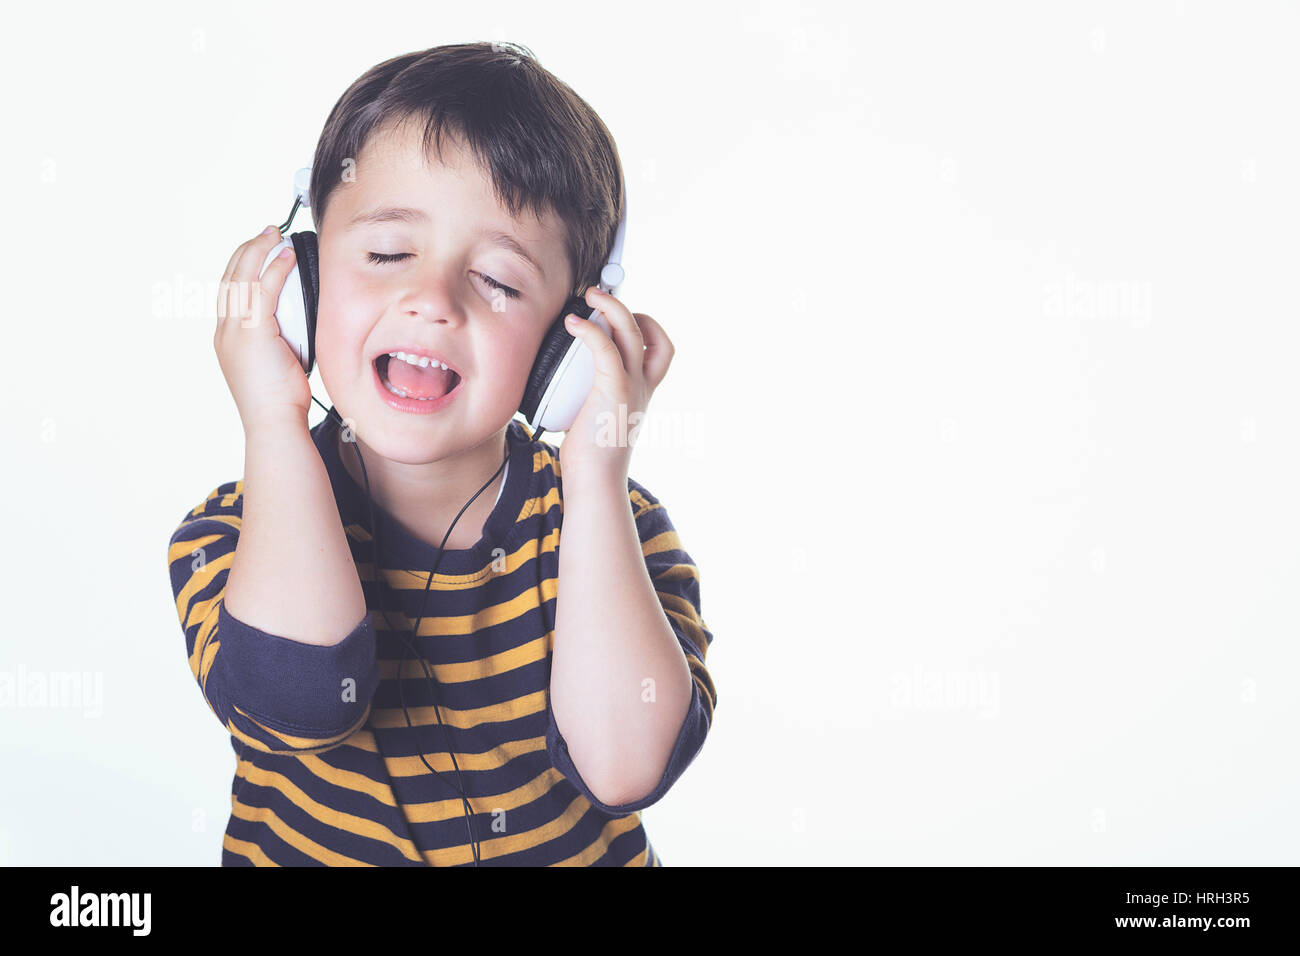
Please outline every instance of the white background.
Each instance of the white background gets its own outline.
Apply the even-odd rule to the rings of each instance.
[[[633,458],[631,475],[660,497],[698,567],[718,708],[704,751],[643,821],[666,864],[1297,864],[1297,773],[1298,309],[1300,17],[1294,4],[1165,3],[339,4],[258,3],[32,6],[2,40],[5,320],[2,674],[90,672],[103,682],[98,716],[81,707],[0,707],[0,863],[218,865],[234,761],[230,745],[191,677],[164,559],[170,532],[217,485],[243,475],[243,431],[212,348],[216,284],[235,245],[286,215],[292,171],[309,162],[325,116],[345,87],[379,60],[444,43],[506,38],[523,44],[598,110],[617,140],[630,186],[625,303],[660,320],[678,348]]]

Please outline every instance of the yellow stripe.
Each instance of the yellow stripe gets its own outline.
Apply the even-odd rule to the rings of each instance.
[[[233,802],[233,814],[238,818],[252,822],[260,822],[266,824],[279,838],[304,854],[330,866],[374,866],[331,850],[292,829],[269,808],[250,806],[236,799]]]
[[[181,538],[169,543],[168,562],[169,566],[179,560],[190,559],[194,557],[192,553],[196,548],[207,547],[213,543],[229,536],[225,531],[220,533],[206,533],[194,538]],[[221,516],[213,516],[207,520],[223,521],[238,530],[241,519]]]
[[[424,680],[429,673],[441,684],[463,683],[499,675],[543,661],[550,650],[553,632],[508,650],[469,661],[429,665],[410,655],[405,660],[382,658],[377,661],[381,679],[397,680],[400,664],[403,680]]]
[[[369,796],[388,805],[396,806],[394,795],[387,784],[372,779],[362,772],[345,770],[334,766],[322,758],[309,754],[294,754],[306,769],[330,785]],[[503,768],[519,756],[545,750],[545,738],[540,736],[517,741],[510,741],[482,754],[456,754],[457,762],[462,770],[489,771]],[[418,756],[400,757],[384,757],[384,767],[390,778],[396,779],[429,774],[428,770]],[[455,769],[448,754],[443,752],[424,755],[435,772],[454,774]],[[353,737],[358,741],[365,737],[366,746],[356,746],[353,739],[344,745],[365,752],[375,752],[372,732],[367,729],[358,731]],[[476,799],[491,800],[490,796]]]
[[[545,690],[477,708],[458,710],[439,703],[436,716],[432,705],[406,707],[405,715],[401,707],[375,709],[372,713],[372,724],[378,728],[406,727],[408,714],[411,726],[430,726],[440,723],[461,729],[467,729],[489,722],[502,722],[532,715],[545,709]],[[435,678],[441,683],[468,681],[502,671],[500,665],[521,662],[521,654],[527,654],[520,664],[545,659],[537,639],[517,649],[474,661],[442,665],[436,664],[429,668]],[[702,659],[708,647],[704,634],[692,621],[684,621],[671,612],[666,612],[679,623],[685,633],[697,647]],[[425,671],[418,661],[409,661],[402,673],[405,680],[424,678]],[[692,668],[709,696],[716,696],[707,672],[699,666]],[[396,680],[396,663],[386,659],[379,664],[384,678]],[[689,654],[685,654],[688,664],[700,664]],[[553,632],[548,632],[547,640],[553,639]]]
[[[592,807],[589,802],[579,794],[560,816],[544,825],[519,834],[486,839],[487,834],[480,833],[481,858],[486,860],[524,851],[561,837],[568,833]],[[596,848],[596,857],[601,854],[611,838],[607,835],[610,829],[608,824],[591,846]],[[630,825],[639,825],[639,817],[634,814],[611,823],[616,823],[636,817]],[[573,860],[588,852],[584,851],[568,859]],[[625,824],[618,831],[628,829],[629,825]],[[566,862],[555,865],[573,865]]]
[[[644,496],[639,491],[629,488],[629,498],[635,508],[633,516],[635,520],[648,511],[662,507],[658,504],[653,504]]]
[[[200,666],[204,650],[208,642],[216,631],[219,616],[216,609],[217,602],[221,600],[219,596],[209,601],[201,602],[201,610],[196,608],[194,613],[199,622],[194,641],[194,647],[189,659],[190,668],[196,679],[200,677],[201,670]],[[186,622],[184,627],[187,631],[191,624]]]
[[[699,619],[693,612],[688,616],[665,608],[665,612],[670,621],[675,622],[684,634],[691,641],[702,661],[706,655],[709,647],[709,642]]]
[[[233,717],[228,723],[229,729],[241,739],[258,750],[269,753],[304,752],[317,752],[323,749],[327,749],[346,739],[358,730],[366,721],[370,709],[368,704],[365,713],[349,728],[339,734],[324,738],[292,736],[275,730],[258,721],[237,706],[232,706],[233,710],[267,734],[286,744],[285,751],[272,750],[262,741],[255,739],[240,731],[233,723]]]
[[[474,769],[496,769],[505,764],[488,760],[488,755],[498,750],[507,754],[512,760],[514,756],[545,748],[545,737],[522,738],[504,743],[483,754],[465,754],[457,753],[458,761],[462,767],[470,766]],[[375,754],[379,754],[372,731],[369,727],[358,730],[347,742],[345,746]],[[386,765],[391,768],[395,766],[402,770],[399,776],[413,775],[405,770],[407,760],[421,769],[412,773],[427,772],[417,757],[397,757],[386,755]]]
[[[589,866],[607,852],[610,845],[619,836],[641,825],[640,813],[633,813],[610,821],[603,827],[597,839],[581,851],[563,860],[550,865],[557,866]]]
[[[557,527],[541,538],[528,539],[513,552],[503,556],[505,569],[495,570],[493,566],[494,559],[489,558],[481,569],[461,574],[439,573],[434,576],[434,582],[441,587],[428,586],[431,590],[450,591],[473,589],[488,579],[505,576],[542,554],[554,551],[558,546],[560,535]],[[385,568],[383,569],[385,582],[392,590],[424,592],[428,577],[428,570]],[[354,559],[360,577],[366,581],[374,581],[373,561]],[[355,530],[358,540],[369,540],[369,536],[361,526],[349,525],[349,531]]]
[[[551,577],[540,582],[539,588],[535,590],[526,590],[513,599],[491,605],[469,615],[438,615],[432,607],[421,621],[419,635],[423,637],[470,635],[480,630],[510,622],[536,609],[540,601],[544,603],[557,595],[559,578]],[[397,610],[389,610],[388,613],[401,629],[408,630],[414,623],[414,619]],[[392,632],[383,614],[377,614],[376,626],[379,631]]]
[[[186,610],[186,620],[187,626],[195,621],[196,609],[193,605],[195,596],[208,587],[219,574],[229,571],[233,563],[234,551],[232,550],[205,563],[204,567],[192,573],[177,595],[178,607],[183,606]],[[198,609],[214,603],[224,595],[224,586],[218,593],[197,604]]]
[[[675,550],[684,551],[679,536],[675,530],[667,530],[644,540],[641,544],[643,555],[650,555]]]
[[[546,750],[545,736],[538,736],[505,742],[481,754],[456,752],[456,762],[461,770],[492,771],[501,769],[519,756]],[[401,778],[417,776],[430,773],[418,755],[404,756],[384,756],[384,764],[391,778]],[[446,751],[424,752],[424,758],[436,773],[454,774],[456,768]],[[365,746],[358,748],[374,752],[372,731],[366,728],[355,735],[355,741],[365,740]],[[354,740],[349,740],[347,746],[355,746]]]
[[[223,499],[229,495],[225,494],[219,494],[220,486],[209,493],[204,500],[194,507],[187,516],[186,520],[196,517],[201,517],[205,512],[214,511],[219,508]]]
[[[647,837],[644,849],[624,865],[626,867],[644,867],[653,865],[652,859],[653,855],[648,838]]]
[[[236,839],[227,834],[223,841],[223,848],[232,853],[246,857],[256,866],[280,866],[270,859],[261,848],[252,843]]]
[[[206,692],[206,685],[210,671],[220,647],[220,640],[212,640],[204,645],[203,657],[199,669],[198,680],[202,689]]]
[[[456,710],[439,704],[437,717],[433,705],[407,707],[405,713],[409,715],[411,725],[416,726],[436,725],[439,721],[444,724],[461,729],[470,729],[481,724],[513,720],[545,711],[547,690],[540,690],[535,692],[499,703],[466,710]],[[401,706],[394,708],[375,708],[370,716],[372,725],[379,728],[407,727],[407,721]]]
[[[533,496],[525,501],[515,519],[514,523],[517,524],[528,519],[535,514],[544,514],[557,504],[562,504],[558,486],[553,484],[543,496]]]
[[[232,497],[231,492],[222,494],[219,485],[210,492],[201,503],[191,510],[190,517],[196,517],[202,514],[211,507],[221,507],[223,501]],[[244,489],[242,479],[235,483],[235,489],[233,497],[239,497]]]
[[[477,813],[489,814],[501,810],[507,814],[507,830],[509,813],[545,796],[556,785],[563,781],[563,777],[552,767],[547,767],[543,772],[527,782],[504,793],[473,796],[470,800],[472,809]],[[460,798],[456,797],[420,803],[409,803],[404,805],[406,817],[412,823],[437,822],[463,815],[463,807]]]
[[[652,577],[655,584],[668,581],[682,581],[690,579],[700,581],[701,577],[698,567],[692,564],[678,563],[657,571]]]
[[[547,511],[553,505],[561,502],[557,486],[552,485],[543,496],[534,496],[524,501],[514,523],[518,523],[535,513]],[[558,454],[553,455],[544,450],[537,450],[533,456],[532,471],[534,475],[538,472],[550,468],[557,477],[561,476]],[[369,542],[372,537],[368,531],[359,525],[348,525],[347,533],[359,542]],[[443,580],[440,576],[437,580]]]
[[[409,859],[417,861],[420,857],[411,841],[395,834],[388,828],[377,822],[332,808],[315,800],[282,774],[264,769],[242,758],[237,764],[236,776],[256,785],[273,788],[295,806],[317,821],[344,831],[365,837],[395,848]],[[273,831],[283,839],[309,855],[320,857],[291,840],[272,825]],[[243,805],[249,810],[254,810],[275,816],[271,810]],[[312,846],[327,853],[334,853],[303,837]],[[257,819],[243,816],[236,808],[236,815],[246,819]],[[286,826],[290,834],[299,836]],[[236,798],[235,803],[237,808],[241,805]]]
[[[224,597],[224,587],[215,594],[201,601],[194,601],[194,596],[209,586],[218,574],[229,570],[233,561],[233,551],[206,563],[204,568],[195,572],[177,594],[178,611],[182,612],[183,625],[187,629],[207,615],[207,609]]]
[[[382,783],[371,779],[361,772],[344,770],[330,765],[320,757],[309,754],[295,755],[304,768],[323,781],[337,788],[364,794],[391,807],[397,807],[396,799],[390,787]]]
[[[473,796],[471,806],[476,813],[488,815],[504,810],[508,828],[510,812],[542,798],[555,786],[565,780],[552,766],[523,785],[501,793]],[[391,789],[357,772],[341,771],[314,757],[306,757],[299,760],[318,777],[349,790],[366,793],[390,806],[397,806]],[[434,801],[404,804],[402,808],[407,820],[413,823],[439,822],[460,817],[464,809],[458,796]],[[429,773],[417,757],[387,758],[385,764],[394,778]],[[462,770],[480,769],[470,764],[492,764],[495,768],[503,765],[500,760],[490,760],[491,753],[479,755],[456,755]],[[453,774],[455,769],[448,754],[431,754],[430,764],[437,773]],[[527,741],[531,749],[541,750],[545,748],[544,736]],[[402,773],[392,773],[393,764],[403,763]]]
[[[209,584],[216,574],[228,570],[233,560],[233,551],[206,564],[201,571],[195,572],[180,592],[177,599],[178,612],[181,616],[182,627],[188,634],[189,628],[199,625],[189,660],[192,673],[197,677],[200,672],[199,663],[203,656],[206,643],[215,630],[218,619],[217,604],[223,601],[225,592],[224,586],[214,595],[202,601],[192,602],[192,597]]]
[[[665,610],[678,613],[703,625],[702,619],[695,607],[688,599],[670,591],[656,591]]]

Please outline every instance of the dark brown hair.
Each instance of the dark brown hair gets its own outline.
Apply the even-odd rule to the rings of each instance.
[[[615,141],[595,111],[567,85],[541,66],[526,47],[501,41],[445,45],[392,58],[369,69],[346,90],[331,110],[316,148],[310,190],[311,215],[319,230],[332,192],[341,182],[346,159],[355,162],[368,138],[379,129],[411,119],[424,120],[424,150],[440,158],[444,127],[462,139],[492,182],[498,200],[516,219],[525,207],[540,218],[551,210],[565,225],[568,261],[574,269],[574,296],[596,283],[613,243],[624,204],[624,179]]]

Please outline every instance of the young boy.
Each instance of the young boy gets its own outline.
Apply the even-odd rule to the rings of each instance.
[[[308,380],[270,315],[293,261],[279,258],[260,276],[261,295],[247,305],[234,290],[253,284],[279,234],[274,227],[238,247],[223,276],[214,346],[246,431],[244,478],[218,486],[185,517],[169,541],[169,573],[192,670],[210,707],[229,732],[237,760],[222,865],[660,865],[637,812],[659,800],[702,748],[718,698],[703,660],[713,638],[701,616],[699,573],[656,497],[627,475],[630,444],[608,441],[610,421],[636,422],[671,361],[672,346],[659,324],[595,288],[623,210],[623,177],[614,141],[588,104],[515,45],[451,45],[394,58],[371,69],[346,91],[329,116],[314,158],[310,206],[318,235],[320,278],[315,356],[336,411],[310,429]],[[513,419],[544,333],[573,293],[608,317],[614,336],[581,319],[567,325],[594,353],[596,382],[558,449]],[[443,397],[422,406],[400,383]]]

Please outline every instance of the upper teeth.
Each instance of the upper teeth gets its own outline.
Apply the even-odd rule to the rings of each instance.
[[[410,355],[401,351],[388,353],[389,357],[398,359],[422,368],[430,367],[431,361],[427,356],[420,356]],[[434,361],[432,364],[444,370],[448,370],[448,366],[444,363]]]

